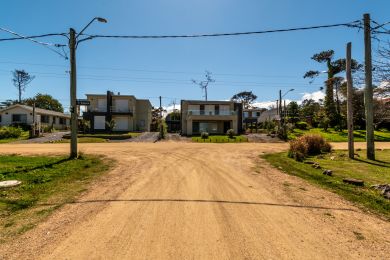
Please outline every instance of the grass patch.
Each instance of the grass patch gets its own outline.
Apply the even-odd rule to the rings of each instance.
[[[227,137],[229,136],[223,135],[214,135],[212,136],[207,137],[209,138],[203,139],[202,137],[196,136],[198,137],[193,137],[191,138],[193,142],[210,143],[231,143],[248,142],[248,138],[240,135],[239,136],[235,136],[232,138]]]
[[[333,129],[328,129],[328,131],[324,131],[323,129],[317,128],[311,128],[313,129],[306,130],[294,129],[293,132],[289,133],[288,138],[291,140],[296,138],[305,134],[319,134],[325,138],[329,142],[348,142],[348,134],[347,130],[340,131],[336,131]],[[390,131],[375,131],[374,133],[375,141],[379,141],[390,142]],[[365,142],[365,130],[354,130],[354,142]]]
[[[92,137],[79,137],[78,139],[78,143],[104,143],[109,141],[107,139]],[[62,140],[52,141],[47,142],[49,143],[70,143],[70,139],[60,139]]]
[[[288,174],[300,177],[310,182],[339,194],[346,199],[353,202],[357,205],[375,212],[389,220],[390,218],[390,201],[385,199],[378,191],[370,188],[370,185],[390,183],[390,150],[376,151],[377,162],[365,159],[365,151],[361,150],[356,153],[360,155],[354,160],[349,159],[347,155],[347,151],[337,151],[330,154],[323,155],[316,157],[310,157],[306,159],[320,164],[322,169],[314,169],[310,164],[306,164],[287,157],[287,152],[261,155],[276,168],[282,168]],[[342,179],[346,177],[365,180],[365,187],[359,187],[343,183]],[[325,168],[333,171],[333,177],[331,177],[321,174]]]
[[[20,137],[16,138],[12,138],[0,139],[0,144],[9,143],[22,140],[26,140],[29,139],[29,132],[27,131],[23,131]]]
[[[80,159],[74,160],[69,160],[66,156],[46,157],[35,157],[11,156],[0,156],[0,180],[10,180],[14,179],[22,181],[22,185],[10,189],[0,190],[0,235],[2,242],[33,227],[41,220],[48,216],[51,212],[65,203],[73,200],[78,194],[86,189],[88,183],[93,179],[109,169],[108,163],[98,156],[84,156]]]

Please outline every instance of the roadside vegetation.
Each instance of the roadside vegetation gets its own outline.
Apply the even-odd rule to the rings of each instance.
[[[211,143],[231,143],[248,142],[248,141],[247,137],[241,135],[237,136],[230,137],[226,135],[212,135],[205,138],[204,138],[201,136],[192,137],[192,141],[194,142]]]
[[[66,156],[44,157],[43,156],[31,157],[10,155],[8,156],[0,156],[0,180],[20,180],[22,184],[16,187],[0,190],[0,243],[35,226],[40,221],[49,215],[52,211],[66,203],[72,202],[78,194],[86,190],[87,185],[94,179],[109,169],[108,163],[105,162],[103,158],[95,156],[82,156],[76,160],[69,160]]]
[[[290,131],[288,135],[288,140],[293,140],[305,134],[319,134],[323,137],[329,142],[348,142],[348,134],[347,130],[337,131],[334,129],[329,129],[325,130],[320,128],[315,128],[307,129],[303,130],[295,128]],[[374,131],[375,141],[379,141],[390,142],[390,132],[385,129]],[[354,130],[354,142],[366,142],[365,138],[366,132],[365,130]]]
[[[333,151],[330,153],[322,154],[315,156],[307,156],[304,162],[299,162],[293,158],[289,158],[287,152],[262,155],[266,160],[274,166],[282,170],[288,174],[300,177],[316,185],[334,192],[348,200],[363,208],[374,212],[390,220],[390,201],[382,196],[381,192],[371,187],[372,185],[385,184],[390,184],[390,150],[386,150],[376,151],[377,160],[373,161],[365,159],[365,150],[356,151],[356,159],[353,160],[348,158],[347,151]],[[343,178],[352,178],[364,181],[364,186],[357,186],[343,182]],[[324,174],[324,170],[332,170],[332,176]]]
[[[13,126],[8,127],[4,126],[5,127],[0,127],[0,143],[7,143],[20,140],[25,140],[29,138],[29,134],[28,131],[24,131],[22,128],[16,127],[11,127]]]

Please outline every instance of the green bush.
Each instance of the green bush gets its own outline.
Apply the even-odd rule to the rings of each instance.
[[[233,138],[235,134],[233,129],[229,129],[228,131],[227,129],[226,135],[227,133],[228,137],[232,139]]]
[[[297,122],[296,121],[295,126],[296,128],[302,130],[307,130],[308,128],[308,123],[301,121]]]
[[[17,138],[19,138],[22,134],[23,130],[21,128],[17,127],[1,127],[0,130],[0,139]]]
[[[208,139],[209,135],[209,133],[207,132],[201,132],[201,138],[204,139]]]
[[[302,161],[305,157],[313,155],[317,155],[323,153],[327,153],[331,151],[331,146],[321,135],[313,134],[306,134],[290,142],[290,148],[288,154],[289,157],[293,158],[298,161]]]

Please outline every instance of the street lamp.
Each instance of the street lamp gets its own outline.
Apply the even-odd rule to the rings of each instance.
[[[77,90],[76,67],[76,50],[78,43],[83,40],[77,41],[77,39],[95,20],[103,23],[107,23],[106,19],[99,17],[95,17],[76,35],[76,31],[72,28],[70,28],[69,48],[70,50],[70,100],[71,106],[70,110],[71,114],[71,137],[70,158],[77,158],[78,155],[77,146],[78,122],[77,105],[76,98],[77,100]]]

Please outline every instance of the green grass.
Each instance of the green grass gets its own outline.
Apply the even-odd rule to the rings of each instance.
[[[311,165],[298,162],[293,159],[287,157],[287,153],[266,154],[262,156],[274,166],[280,168],[288,174],[297,176],[317,185],[332,191],[340,195],[346,199],[355,203],[363,208],[368,209],[381,215],[390,220],[390,201],[385,199],[379,192],[369,187],[372,185],[379,184],[385,184],[390,183],[390,150],[385,150],[381,151],[376,151],[377,162],[365,159],[365,151],[358,151],[359,156],[354,160],[349,159],[346,151],[338,151],[318,157],[311,157],[306,160],[317,162],[321,165],[322,169],[314,169]],[[365,181],[365,187],[360,187],[343,183],[342,179],[347,177],[361,179]],[[333,170],[333,177],[322,175],[323,169],[328,169]]]
[[[92,137],[79,137],[78,139],[78,143],[104,143],[109,141],[107,139]],[[70,139],[62,139],[60,140],[47,142],[50,143],[70,143]]]
[[[295,138],[307,133],[314,134],[319,134],[324,137],[327,141],[332,142],[347,142],[348,140],[348,135],[347,130],[343,130],[342,132],[338,131],[336,131],[333,129],[328,129],[328,131],[323,131],[325,130],[317,128],[313,128],[309,130],[302,130],[296,129],[291,133],[289,133],[288,137],[290,140],[295,139]],[[374,131],[375,141],[384,141],[389,142],[390,140],[390,131]],[[357,142],[364,142],[365,140],[365,130],[355,130],[354,133],[354,141]]]
[[[229,136],[223,135],[213,135],[211,136],[210,136],[206,139],[204,139],[200,137],[192,137],[192,141],[194,142],[217,143],[233,143],[244,142],[248,142],[248,140],[246,137],[239,135],[241,136],[235,136],[232,138],[227,137]]]
[[[0,243],[33,227],[41,220],[48,216],[51,212],[65,203],[73,201],[78,194],[86,189],[88,183],[94,178],[101,175],[109,169],[108,163],[100,157],[94,156],[83,156],[79,159],[75,160],[69,160],[66,156],[46,157],[0,156],[0,180],[18,180],[23,181],[21,185],[13,188],[0,190]]]
[[[0,144],[5,143],[9,143],[22,140],[26,140],[29,139],[29,132],[27,131],[23,131],[21,136],[18,138],[14,138],[0,139]]]

